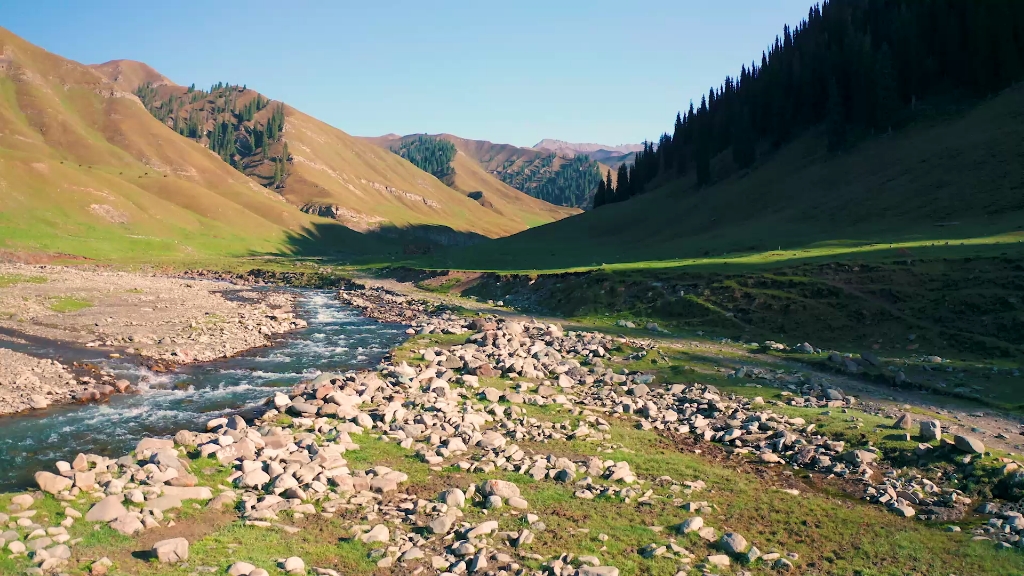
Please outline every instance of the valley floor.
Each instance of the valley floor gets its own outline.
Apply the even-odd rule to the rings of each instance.
[[[564,576],[735,574],[986,575],[1024,574],[1020,505],[1024,484],[1015,450],[1021,439],[1010,416],[979,412],[929,395],[884,389],[849,376],[707,339],[678,339],[636,331],[627,336],[499,312],[490,306],[385,281],[380,285],[342,291],[339,296],[371,317],[409,324],[412,337],[374,371],[325,375],[269,397],[265,414],[214,418],[203,431],[181,431],[172,439],[141,439],[133,454],[83,455],[54,469],[39,463],[38,490],[0,496],[1,573],[163,574],[552,574]],[[933,419],[942,427],[942,441],[920,436]],[[156,309],[119,290],[124,307]]]

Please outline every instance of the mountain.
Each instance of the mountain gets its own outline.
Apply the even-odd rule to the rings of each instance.
[[[335,233],[346,239],[346,248],[378,246],[376,238],[422,232],[434,241],[510,234],[567,215],[553,207],[527,202],[515,212],[501,213],[453,190],[407,162],[282,103],[269,101],[259,114],[284,116],[267,158],[236,158],[235,166],[225,160],[228,150],[222,141],[211,147],[211,130],[238,110],[218,110],[225,98],[179,86],[144,64],[123,59],[89,67],[54,55],[0,28],[0,229],[0,249],[63,252],[93,257],[185,257],[228,254],[237,255],[294,250],[297,242],[314,248],[333,222],[377,235]],[[152,114],[173,96],[187,127],[189,115],[203,120],[194,139],[175,132],[170,112],[161,120]],[[261,95],[245,88],[234,88],[233,104],[245,104]],[[249,124],[229,124],[243,133],[268,118],[252,118]],[[276,164],[286,165],[288,175],[274,185]],[[136,94],[143,88],[151,96],[149,111]],[[240,150],[245,144],[242,139],[231,139]]]
[[[562,155],[587,154],[594,158],[595,153],[604,153],[606,157],[616,153],[620,155],[640,151],[643,145],[637,144],[625,144],[613,146],[601,144],[589,143],[572,143],[561,140],[551,139],[543,139],[532,147],[541,150],[548,150]]]
[[[167,84],[157,86],[143,83],[135,91],[154,115],[169,127],[205,145],[254,180],[282,195],[288,202],[311,214],[332,218],[353,229],[363,231],[389,227],[447,226],[457,233],[494,237],[506,235],[573,214],[518,193],[503,199],[504,210],[486,205],[453,191],[448,186],[392,154],[384,154],[361,139],[354,138],[287,105],[268,99],[248,87],[219,83],[206,90]]]
[[[139,86],[147,83],[158,86],[167,85],[175,85],[172,81],[144,63],[131,60],[113,60],[100,64],[88,66],[98,72],[112,83],[119,89],[128,92],[132,92]]]
[[[289,206],[281,197],[252,182],[202,147],[171,132],[152,117],[126,88],[128,77],[139,70],[105,65],[107,72],[123,79],[116,83],[97,70],[46,52],[0,27],[0,161],[0,247],[5,250],[61,252],[97,257],[146,255],[183,257],[225,253],[240,254],[280,249],[291,234],[298,234],[313,223],[310,217]]]
[[[469,197],[480,204],[502,214],[514,215],[528,222],[532,226],[563,218],[580,212],[578,209],[551,204],[509,186],[485,170],[477,161],[458,147],[462,140],[449,135],[442,135],[438,137],[456,144],[456,152],[451,161],[451,187]],[[416,137],[404,137],[392,134],[374,138],[365,138],[365,140],[388,150],[396,149],[404,143],[412,142]]]
[[[597,185],[597,180],[611,168],[582,155],[561,155],[554,152],[494,143],[488,141],[467,139],[449,134],[437,134],[430,137],[452,142],[457,149],[456,161],[462,156],[475,162],[483,171],[507,186],[553,204],[578,208],[589,208]],[[384,148],[391,149],[424,136],[420,134],[401,136],[390,135],[366,139]],[[469,166],[463,163],[463,171],[469,170]],[[467,190],[473,186],[458,185]],[[483,182],[478,175],[478,186]]]
[[[965,112],[917,123],[890,135],[869,139],[843,155],[828,154],[824,149],[827,138],[824,128],[810,131],[767,158],[751,171],[735,172],[696,192],[693,177],[672,181],[625,202],[600,207],[579,216],[450,254],[449,260],[434,262],[433,266],[477,270],[537,270],[595,266],[604,264],[699,259],[711,256],[769,253],[806,247],[826,253],[864,244],[883,245],[902,242],[944,245],[1001,234],[1014,243],[1024,240],[1024,162],[1019,145],[1024,139],[1024,85],[1017,85]],[[712,160],[712,171],[726,168],[733,160],[725,153]],[[905,254],[912,259],[921,248],[909,247]]]

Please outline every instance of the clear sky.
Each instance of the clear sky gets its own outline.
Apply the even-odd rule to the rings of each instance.
[[[666,0],[620,1],[520,0],[515,2],[435,0],[290,1],[196,2],[1,0],[0,25],[49,51],[88,64],[122,58],[144,61],[179,84],[207,87],[218,81],[245,84],[350,133],[366,135],[449,132],[464,137],[529,146],[544,138],[616,144],[652,139],[670,128],[675,114],[728,75],[737,75],[741,64],[757,60],[786,23],[793,25],[806,15],[812,0]]]

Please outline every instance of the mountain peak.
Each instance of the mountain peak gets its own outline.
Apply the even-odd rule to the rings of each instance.
[[[126,92],[134,92],[139,86],[148,82],[155,86],[176,86],[176,84],[150,66],[142,62],[131,60],[120,59],[87,66]]]
[[[622,154],[626,154],[639,151],[643,149],[642,144],[631,144],[609,145],[593,143],[571,143],[563,140],[553,139],[543,139],[532,147],[536,149],[543,149],[562,154],[567,154],[572,155],[589,153],[604,150],[610,152],[616,152]]]

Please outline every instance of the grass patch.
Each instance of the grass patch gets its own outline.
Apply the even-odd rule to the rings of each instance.
[[[17,274],[0,274],[0,288],[6,288],[20,283],[43,284],[47,282],[47,278],[40,276],[33,276]]]
[[[60,313],[73,313],[93,306],[93,304],[87,300],[73,297],[63,296],[51,301],[48,307],[52,311]]]

